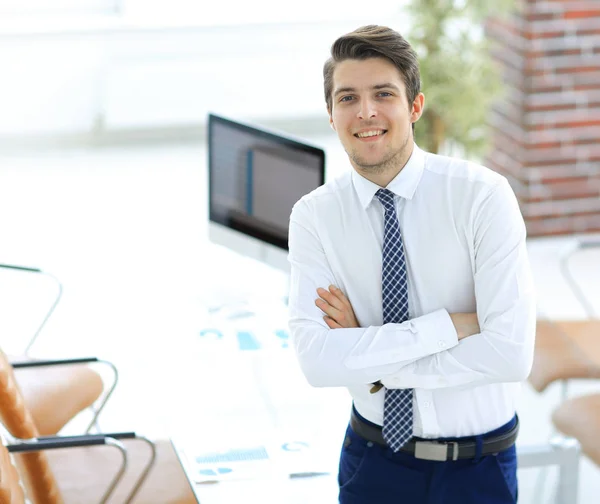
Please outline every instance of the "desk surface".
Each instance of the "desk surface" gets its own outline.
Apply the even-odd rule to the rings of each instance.
[[[337,476],[334,470],[328,474],[309,477],[297,477],[291,478],[281,474],[244,479],[202,483],[195,482],[194,465],[189,460],[186,454],[186,441],[184,437],[171,438],[172,444],[199,504],[230,504],[234,502],[242,502],[266,504],[280,504],[284,502],[288,504],[329,504],[338,500]]]
[[[252,303],[253,315],[249,316],[233,302],[225,304],[217,310],[204,314],[194,343],[179,354],[179,364],[175,377],[180,386],[167,406],[175,413],[167,428],[173,445],[200,504],[211,504],[239,502],[276,503],[319,503],[315,495],[324,503],[337,502],[337,469],[339,453],[350,412],[351,398],[345,389],[317,389],[309,386],[302,374],[288,340],[287,327],[287,309],[256,298]],[[217,483],[199,483],[199,470],[214,470]],[[290,478],[289,473],[328,472],[325,476]],[[304,442],[308,448],[306,461],[295,457]],[[218,474],[218,470],[234,472]]]

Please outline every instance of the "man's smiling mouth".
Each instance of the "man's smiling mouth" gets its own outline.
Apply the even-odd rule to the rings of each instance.
[[[355,137],[360,138],[365,138],[376,137],[381,136],[387,132],[387,130],[381,129],[373,129],[375,130],[370,130],[354,134]]]

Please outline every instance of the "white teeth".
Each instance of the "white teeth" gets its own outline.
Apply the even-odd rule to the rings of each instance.
[[[372,131],[366,131],[368,132],[357,133],[357,136],[360,138],[370,137],[379,135],[383,133],[383,130],[376,130]]]

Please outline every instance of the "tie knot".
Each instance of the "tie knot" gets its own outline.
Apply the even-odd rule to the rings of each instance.
[[[395,211],[394,200],[394,193],[389,190],[385,189],[379,189],[376,193],[376,195],[384,207],[385,211]]]

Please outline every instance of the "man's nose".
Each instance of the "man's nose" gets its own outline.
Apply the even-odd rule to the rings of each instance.
[[[375,104],[372,99],[363,99],[360,103],[358,114],[358,119],[368,119],[376,117],[377,114]]]

